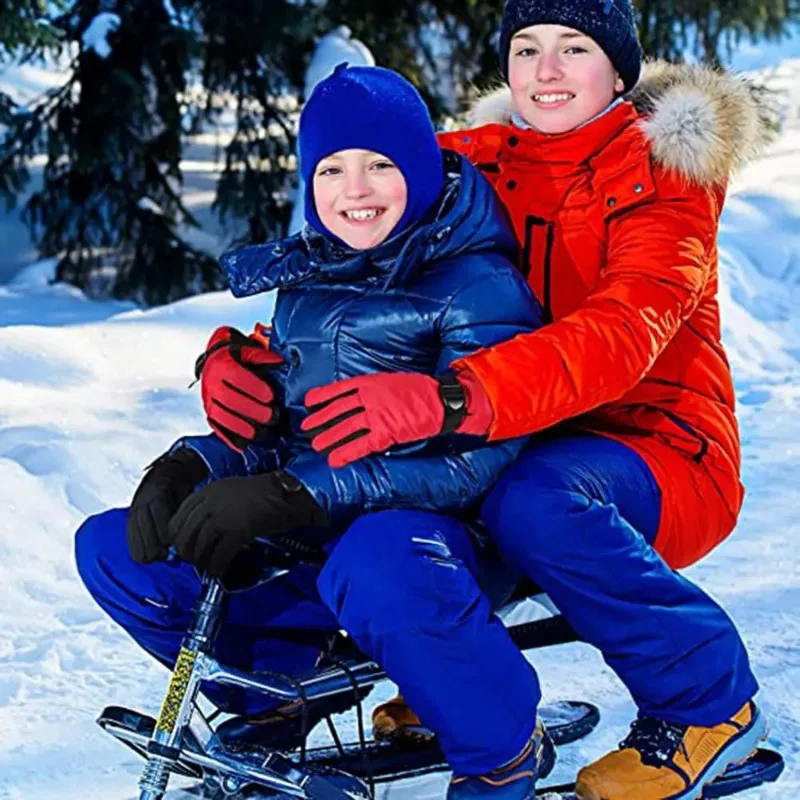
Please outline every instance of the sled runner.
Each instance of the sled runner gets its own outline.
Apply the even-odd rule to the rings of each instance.
[[[374,785],[449,770],[435,740],[417,743],[368,740],[364,733],[362,697],[386,676],[381,667],[364,656],[344,633],[337,635],[323,652],[314,673],[298,678],[275,674],[250,674],[221,665],[213,656],[214,639],[224,615],[226,590],[217,579],[205,578],[192,623],[183,643],[157,720],[130,709],[110,705],[98,718],[98,725],[147,760],[139,784],[139,800],[162,800],[172,773],[198,780],[190,794],[210,800],[257,798],[306,798],[310,800],[364,800],[373,796]],[[284,748],[225,739],[195,701],[203,680],[261,692],[283,703],[300,703],[301,725],[299,736]],[[326,719],[334,745],[306,749],[308,705],[324,698],[356,707],[360,740],[343,744],[329,715]],[[599,710],[587,702],[563,702],[538,709],[556,747],[589,735],[599,722]],[[784,766],[779,754],[761,749],[743,763],[730,770],[705,791],[704,798],[723,797],[777,778]],[[509,627],[510,636],[522,651],[579,640],[565,618],[557,616]],[[299,563],[319,563],[325,556],[305,548],[299,553],[290,539],[276,547],[275,540],[265,545],[270,565],[260,580],[272,580]],[[537,794],[569,798],[573,785],[543,787]],[[512,601],[539,594],[535,585],[519,585]],[[556,756],[554,748],[545,759],[542,778],[551,772]]]

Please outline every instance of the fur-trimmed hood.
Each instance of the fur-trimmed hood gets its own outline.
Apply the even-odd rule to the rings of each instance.
[[[646,63],[640,81],[628,96],[643,116],[641,126],[650,141],[655,162],[679,172],[692,182],[717,183],[727,180],[730,175],[759,153],[771,139],[770,111],[753,87],[740,76],[703,66],[676,65],[661,61]],[[510,88],[503,86],[478,98],[467,114],[467,122],[471,128],[493,123],[509,124],[513,111]]]

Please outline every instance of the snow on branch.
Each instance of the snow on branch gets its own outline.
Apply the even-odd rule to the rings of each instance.
[[[116,14],[109,12],[102,12],[95,17],[82,35],[82,44],[85,49],[93,49],[100,58],[105,59],[111,54],[111,46],[108,41],[109,34],[118,30],[121,23],[120,17]]]

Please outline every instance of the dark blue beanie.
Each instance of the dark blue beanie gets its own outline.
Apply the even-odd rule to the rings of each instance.
[[[313,178],[316,167],[323,158],[345,149],[366,149],[385,155],[401,170],[407,185],[407,206],[391,235],[399,233],[419,221],[437,201],[444,187],[443,158],[426,105],[416,88],[396,72],[381,67],[349,66],[345,63],[337,66],[332,75],[319,83],[307,101],[300,117],[299,132],[299,151],[300,171],[305,184],[305,219],[311,226],[324,235],[331,236],[318,217],[313,196]]]
[[[511,38],[519,31],[529,26],[541,24],[556,24],[575,29],[591,37],[604,51],[621,77],[626,91],[631,90],[639,79],[642,63],[642,52],[637,33],[634,11],[630,0],[507,0],[503,14],[499,45],[499,56],[503,73],[507,80]]]

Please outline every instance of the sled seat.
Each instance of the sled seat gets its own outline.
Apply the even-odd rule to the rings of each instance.
[[[544,595],[546,594],[542,588],[534,581],[528,578],[522,578],[518,582],[511,595],[505,603],[508,604]]]

